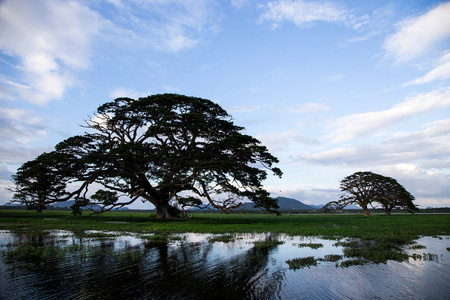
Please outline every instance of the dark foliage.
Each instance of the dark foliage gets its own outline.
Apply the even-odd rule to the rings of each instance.
[[[326,204],[324,209],[328,210],[333,209],[341,209],[350,204],[358,204],[363,210],[365,216],[370,215],[368,208],[369,205],[374,206],[380,205],[385,209],[385,213],[389,215],[392,209],[397,207],[411,211],[416,211],[417,209],[413,203],[414,197],[400,184],[393,178],[370,172],[357,172],[344,178],[341,182],[340,188],[343,193],[338,201],[333,201]]]
[[[92,132],[69,138],[57,145],[55,151],[51,155],[58,158],[43,165],[52,169],[50,173],[60,177],[59,182],[77,182],[77,189],[70,191],[65,191],[58,200],[67,200],[71,198],[86,199],[88,188],[94,183],[103,187],[102,192],[97,192],[93,197],[96,202],[104,204],[104,210],[127,205],[137,200],[148,201],[155,205],[158,218],[169,218],[179,216],[183,207],[190,206],[219,208],[226,212],[240,205],[242,199],[249,199],[259,206],[271,212],[278,207],[276,202],[262,186],[262,182],[267,176],[267,170],[271,170],[276,176],[281,176],[281,171],[271,165],[278,162],[258,140],[242,133],[244,128],[234,125],[229,114],[218,105],[208,100],[173,94],[162,94],[137,99],[120,98],[99,107],[94,118],[86,122],[86,127]],[[51,190],[53,186],[45,189]],[[18,192],[23,189],[18,187]]]

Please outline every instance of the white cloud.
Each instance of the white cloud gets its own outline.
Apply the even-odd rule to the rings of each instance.
[[[135,0],[126,2],[114,1],[109,1],[117,7],[116,15],[113,20],[116,31],[122,35],[122,39],[128,43],[132,43],[133,47],[139,46],[150,47],[165,52],[176,52],[196,46],[203,38],[218,32],[218,24],[221,20],[221,16],[216,9],[217,4],[211,0],[171,0],[163,1],[155,0],[147,1]]]
[[[333,81],[337,81],[340,80],[343,76],[343,74],[341,73],[333,75],[332,75],[327,78],[327,80]]]
[[[35,158],[41,154],[46,151],[48,152],[54,150],[49,147],[45,148],[44,147],[34,148],[26,146],[9,144],[4,146],[0,145],[0,163],[8,165],[12,165],[16,167],[26,162],[27,161]]]
[[[306,113],[326,111],[330,110],[329,106],[323,103],[315,102],[307,102],[301,104],[289,106],[282,106],[264,105],[236,106],[231,108],[230,111],[237,112],[251,112],[263,109],[272,113],[276,112],[289,113]]]
[[[316,138],[312,138],[304,136],[298,132],[294,131],[286,131],[282,132],[270,133],[256,136],[256,138],[260,140],[262,144],[268,147],[271,151],[275,151],[280,152],[285,151],[289,152],[290,147],[294,147],[296,149],[302,145],[315,145],[320,144]]]
[[[102,25],[102,20],[98,14],[77,2],[71,1],[49,0],[36,1],[32,0],[4,0],[0,6],[0,49],[8,55],[20,58],[20,65],[15,67],[23,71],[24,77],[19,80],[10,78],[1,82],[28,101],[37,104],[44,104],[49,101],[61,98],[67,88],[73,84],[73,79],[69,72],[76,70],[87,68],[89,64],[89,50],[92,37],[99,31]]]
[[[309,103],[303,103],[303,104],[285,107],[280,107],[280,109],[287,112],[296,113],[309,113],[314,112],[327,111],[330,109],[329,106],[323,103],[311,102],[307,102]]]
[[[446,53],[448,54],[443,55],[440,59],[437,66],[435,67],[425,75],[421,77],[404,84],[404,86],[414,85],[419,84],[423,84],[431,82],[438,80],[443,80],[450,79],[450,53]]]
[[[393,165],[403,166],[403,169],[408,169],[411,164],[424,168],[443,169],[449,168],[450,152],[450,119],[445,119],[426,124],[426,128],[421,131],[410,133],[398,133],[394,134],[382,141],[372,145],[365,145],[341,147],[315,153],[306,152],[301,154],[301,161],[315,164],[341,166],[370,167],[384,165]]]
[[[166,93],[179,93],[180,91],[180,89],[174,86],[168,85],[163,85],[162,88]]]
[[[240,9],[248,5],[251,0],[231,0],[231,5],[236,8],[239,9]]]
[[[402,22],[398,26],[398,31],[387,39],[384,46],[387,52],[388,56],[392,56],[398,63],[406,62],[421,56],[434,49],[442,43],[447,41],[450,37],[450,2],[446,2],[441,4],[422,15],[418,17],[408,19]]]
[[[426,124],[423,130],[411,133],[402,132],[391,134],[389,138],[373,144],[340,147],[318,152],[304,152],[300,154],[299,162],[310,164],[317,167],[317,165],[325,166],[338,173],[345,169],[356,171],[371,171],[395,178],[409,191],[417,198],[416,202],[422,206],[444,206],[450,204],[450,177],[448,173],[450,169],[450,127],[450,119],[445,119]]]
[[[2,145],[10,142],[23,143],[40,138],[46,135],[46,131],[47,127],[41,118],[37,117],[33,112],[21,109],[11,108],[0,108],[0,138]]]
[[[422,206],[435,205],[439,206],[439,202],[442,207],[444,203],[450,203],[450,175],[445,173],[425,171],[413,165],[408,166],[406,169],[404,165],[398,165],[384,166],[377,168],[376,172],[395,178],[399,183],[405,186],[405,188],[415,196]],[[428,203],[432,198],[436,198],[437,203]]]
[[[128,98],[137,99],[141,97],[146,97],[144,96],[150,95],[150,93],[140,92],[130,89],[122,87],[118,87],[116,88],[110,92],[109,97],[113,99],[124,97]]]
[[[248,106],[235,106],[230,108],[230,111],[233,112],[251,112],[259,110],[262,107],[259,105],[250,105]]]
[[[361,137],[380,129],[387,127],[421,113],[435,109],[450,106],[450,89],[439,91],[435,91],[425,94],[419,94],[411,97],[407,97],[404,101],[387,110],[374,112],[358,113],[338,118],[331,131],[327,136],[333,142],[341,142]]]
[[[260,7],[264,10],[261,16],[261,20],[271,22],[274,29],[281,25],[285,21],[291,22],[300,27],[308,25],[315,22],[346,22],[351,16],[349,12],[335,3],[326,1],[314,1],[292,0],[278,0],[276,1],[271,1]]]

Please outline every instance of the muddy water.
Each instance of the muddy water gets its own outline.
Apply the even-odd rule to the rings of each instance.
[[[229,242],[212,241],[213,235],[201,234],[184,234],[175,236],[167,243],[142,236],[131,235],[119,236],[85,232],[82,236],[70,232],[54,231],[38,234],[0,231],[0,299],[387,299],[448,299],[450,292],[450,244],[449,237],[424,237],[416,241],[417,248],[407,244],[402,247],[403,252],[411,256],[408,261],[401,262],[389,261],[385,264],[375,264],[371,263],[343,268],[339,266],[339,262],[319,261],[314,265],[293,269],[285,262],[292,259],[312,256],[316,259],[332,254],[343,255],[343,247],[336,245],[336,241],[304,237],[292,237],[271,234],[237,235]],[[284,243],[262,245],[257,242],[277,240]]]

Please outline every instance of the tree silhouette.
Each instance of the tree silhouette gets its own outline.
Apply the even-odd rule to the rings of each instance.
[[[385,210],[387,215],[389,215],[391,210],[396,207],[400,207],[411,211],[417,209],[413,203],[414,197],[401,185],[393,178],[370,172],[357,172],[346,177],[341,181],[340,188],[343,193],[338,201],[332,201],[326,204],[324,208],[327,209],[341,209],[351,204],[357,204],[362,208],[365,216],[371,215],[368,209],[369,204],[372,206],[379,204],[381,204]]]
[[[59,159],[54,162],[48,162],[48,166],[56,170],[54,172],[68,181],[77,183],[79,187],[67,193],[66,197],[58,200],[67,200],[74,197],[79,199],[86,198],[88,188],[94,183],[103,187],[104,191],[121,193],[118,198],[112,197],[96,197],[96,201],[104,199],[105,210],[130,204],[139,199],[150,202],[155,205],[158,218],[171,218],[181,214],[180,206],[209,206],[227,212],[241,204],[242,199],[248,199],[254,202],[257,206],[273,212],[278,207],[277,203],[262,186],[262,181],[267,178],[267,169],[281,177],[281,170],[271,165],[279,161],[256,139],[241,132],[245,129],[234,124],[230,115],[218,105],[208,100],[173,94],[161,94],[138,99],[120,98],[100,106],[94,118],[86,122],[85,126],[91,132],[69,138],[57,145],[54,154]]]

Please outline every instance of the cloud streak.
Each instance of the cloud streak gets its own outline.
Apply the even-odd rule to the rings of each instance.
[[[338,118],[330,132],[326,137],[335,143],[346,141],[365,136],[378,130],[395,124],[424,112],[450,106],[450,89],[434,91],[429,93],[416,95],[411,97],[407,97],[404,101],[387,110],[374,112],[358,113]]]
[[[450,119],[446,119],[437,121],[427,124],[425,129],[421,131],[410,133],[399,133],[379,143],[372,145],[365,145],[341,147],[315,153],[306,152],[300,155],[300,161],[314,164],[342,166],[367,167],[381,165],[417,163],[427,168],[442,169],[447,169],[450,165],[444,162],[450,161],[450,154],[447,149],[450,149]]]
[[[9,108],[0,108],[0,139],[3,144],[10,143],[17,143],[22,144],[46,135],[47,126],[44,124],[43,120],[31,112],[23,109]]]
[[[122,36],[121,38],[132,43],[133,47],[149,47],[164,52],[176,52],[191,48],[197,45],[205,38],[211,35],[215,35],[219,30],[219,23],[222,17],[217,8],[217,4],[211,0],[194,0],[140,1],[137,0],[133,1],[109,1],[116,9],[114,18],[113,19],[116,32]]]
[[[274,29],[278,27],[284,22],[291,22],[300,27],[304,27],[316,22],[330,22],[334,23],[347,21],[350,17],[349,11],[332,2],[325,1],[281,0],[276,1],[270,1],[266,4],[261,6],[263,12],[259,18],[263,21],[272,22],[272,28]]]
[[[450,38],[450,2],[446,2],[441,4],[420,16],[408,19],[398,24],[398,30],[386,40],[384,47],[387,51],[387,55],[394,58],[397,63],[404,63],[411,60],[426,54],[437,47],[443,42]]]
[[[434,81],[450,79],[450,53],[447,53],[441,57],[438,63],[438,65],[421,77],[411,81],[403,85],[404,86],[416,85],[429,83]]]

